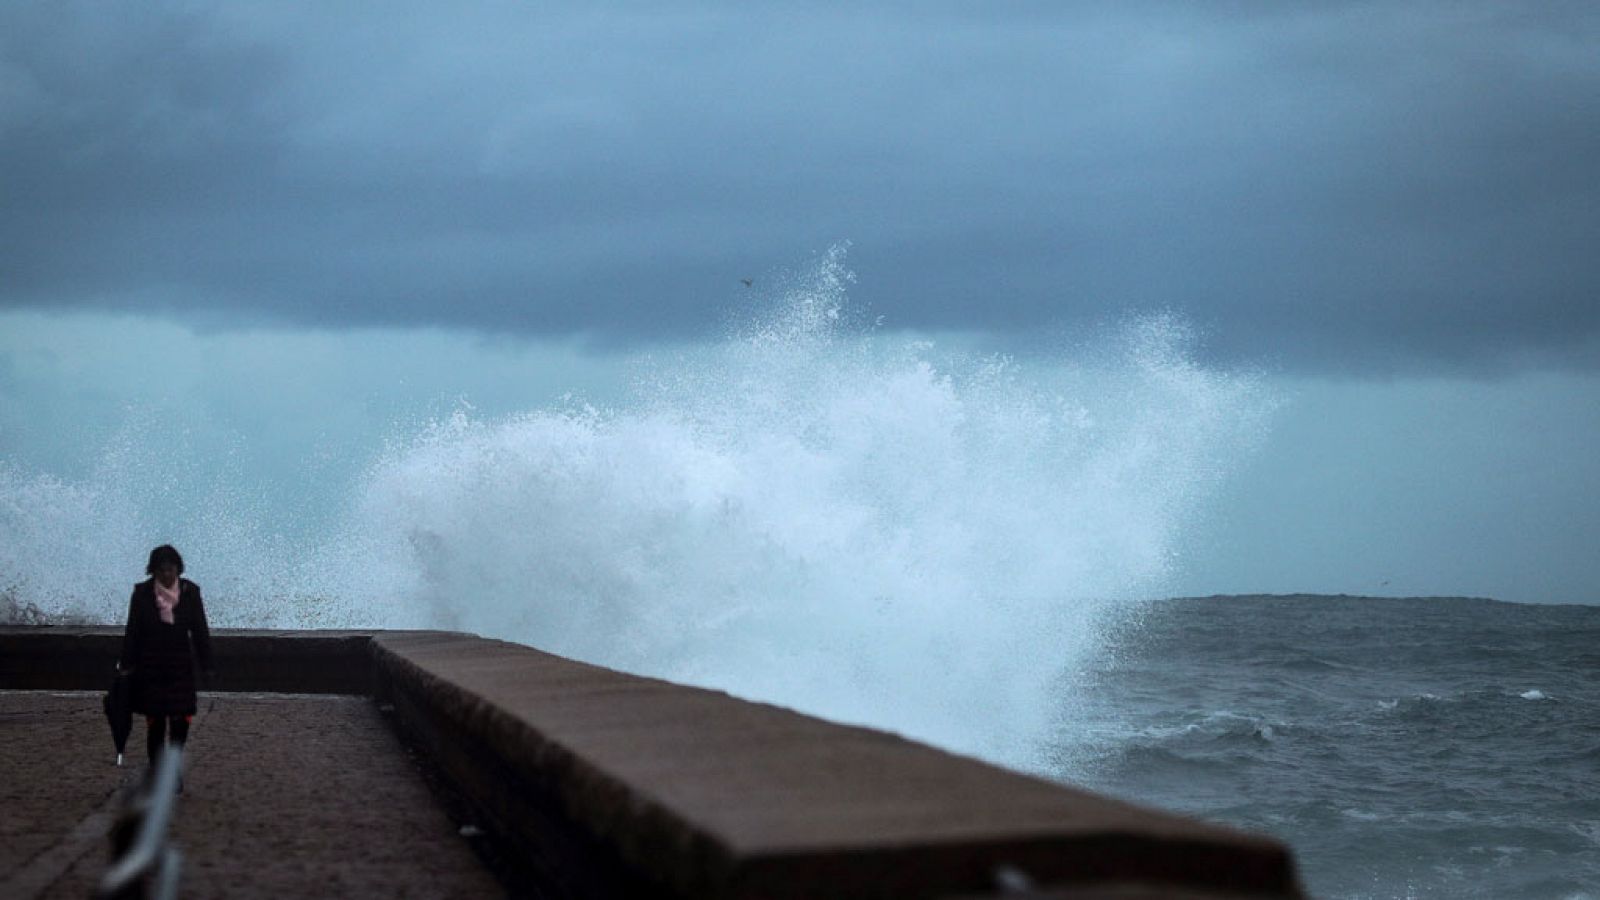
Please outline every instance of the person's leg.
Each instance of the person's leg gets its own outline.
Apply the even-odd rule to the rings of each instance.
[[[174,716],[170,718],[171,738],[172,743],[181,747],[185,744],[189,732],[190,718],[186,716]]]
[[[190,716],[172,716],[170,720],[171,734],[171,742],[181,751],[188,737],[190,721]],[[184,789],[183,779],[180,773],[178,785],[178,790],[181,794]]]
[[[147,716],[147,754],[149,762],[153,764],[158,756],[160,749],[166,742],[166,733],[167,717],[160,715]]]

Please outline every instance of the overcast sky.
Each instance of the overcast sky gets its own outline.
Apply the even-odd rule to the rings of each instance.
[[[1600,562],[1578,559],[1599,531],[1600,433],[1600,7],[1591,2],[1235,2],[798,4],[4,3],[0,17],[0,314],[111,312],[223,331],[264,327],[330,333],[422,327],[544,343],[576,366],[575,346],[630,353],[717,337],[752,278],[755,292],[833,243],[851,241],[852,299],[891,329],[955,333],[1016,352],[1137,311],[1175,310],[1199,327],[1203,362],[1262,369],[1302,399],[1248,477],[1256,479],[1219,526],[1226,552],[1201,553],[1198,584],[1226,589],[1318,587],[1375,585],[1392,574],[1330,575],[1369,549],[1437,560],[1414,589],[1510,594],[1530,566],[1545,580],[1516,599],[1600,599]],[[1466,516],[1499,522],[1505,560],[1442,527]],[[1329,554],[1268,544],[1316,519]],[[1363,532],[1359,524],[1400,511],[1405,534]],[[1476,489],[1515,465],[1524,491]],[[1296,515],[1275,504],[1289,485],[1310,493]],[[1380,428],[1421,415],[1439,429]],[[1534,429],[1514,448],[1495,441],[1516,428]],[[1533,522],[1560,533],[1535,549]]]
[[[6,180],[0,219],[0,305],[195,310],[314,324],[428,324],[634,342],[712,333],[739,286],[840,240],[852,240],[859,299],[894,327],[1030,334],[1135,309],[1180,308],[1208,331],[1213,355],[1335,372],[1581,366],[1600,362],[1600,269],[1589,260],[1600,239],[1600,11],[1591,3],[1384,2],[1364,3],[745,4],[463,4],[175,4],[10,3],[0,15],[0,127]]]

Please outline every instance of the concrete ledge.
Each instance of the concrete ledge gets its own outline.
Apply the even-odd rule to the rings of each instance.
[[[664,896],[718,898],[855,897],[928,898],[993,891],[997,870],[1008,866],[1049,887],[1139,884],[1277,897],[1300,896],[1289,852],[1277,842],[1140,808],[997,768],[878,731],[839,725],[780,708],[566,660],[522,646],[459,634],[376,634],[372,643],[380,692],[464,788],[506,828],[535,845],[556,833],[581,836],[579,851],[612,880],[572,887],[579,896]]]
[[[218,629],[212,631],[214,663],[220,675],[216,684],[201,686],[207,690],[350,694],[369,695],[372,691],[370,658],[367,651],[372,631],[286,631]],[[0,626],[0,689],[103,690],[108,687],[121,647],[122,629],[107,627],[84,628]]]
[[[576,662],[515,644],[441,632],[268,632],[215,631],[221,690],[373,694],[507,840],[550,897],[706,898],[924,898],[993,896],[1002,868],[1025,875],[1045,897],[1301,897],[1290,853],[1278,842],[1132,806],[998,768],[871,729],[844,726],[768,705]],[[120,643],[120,629],[0,628],[0,689],[104,689]]]

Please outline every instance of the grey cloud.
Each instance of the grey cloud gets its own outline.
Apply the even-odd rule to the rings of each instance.
[[[1334,369],[1492,365],[1523,358],[1593,366],[1600,341],[1600,270],[1588,260],[1600,234],[1600,14],[1581,4],[1233,4],[1029,5],[1006,10],[705,5],[675,12],[401,7],[381,17],[351,8],[218,7],[202,13],[14,4],[1,14],[0,153],[8,173],[0,226],[0,305],[232,310],[308,323],[440,324],[495,331],[587,334],[620,342],[706,334],[740,298],[737,278],[763,275],[844,237],[854,241],[859,297],[893,326],[987,331],[1017,338],[1146,307],[1185,310],[1207,329],[1216,356]]]

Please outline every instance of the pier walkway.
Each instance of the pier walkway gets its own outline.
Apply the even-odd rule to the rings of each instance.
[[[182,894],[186,897],[479,897],[503,895],[504,889],[480,863],[467,838],[439,805],[419,768],[371,698],[352,695],[258,694],[202,694],[187,749],[187,772],[170,838],[183,854]],[[145,770],[143,722],[137,718],[123,769],[117,767],[97,692],[0,691],[0,898],[82,898],[90,895],[108,860],[107,833],[124,789]]]
[[[183,896],[531,896],[577,900],[985,900],[1302,898],[1291,851],[1272,839],[1132,805],[957,755],[887,732],[835,723],[773,705],[579,662],[516,644],[451,632],[213,631],[214,657],[227,693],[204,693],[185,757],[187,774],[170,837],[184,855]],[[0,897],[83,897],[104,866],[121,787],[143,769],[143,735],[132,736],[130,768],[116,769],[99,699],[121,643],[118,628],[0,626]]]

